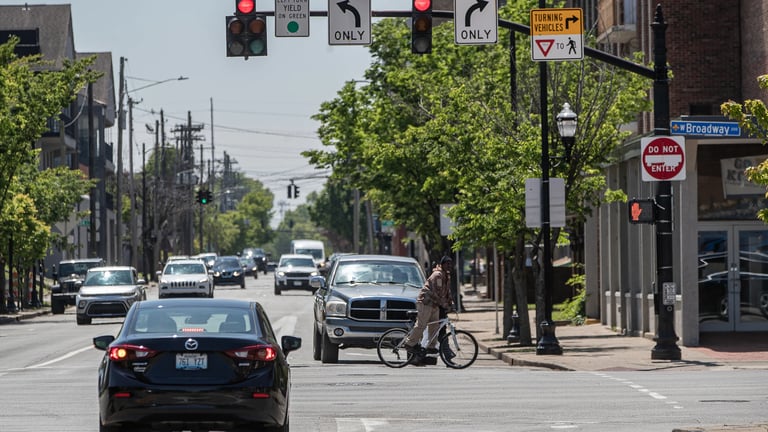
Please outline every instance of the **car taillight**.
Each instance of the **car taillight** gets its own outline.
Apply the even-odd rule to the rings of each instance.
[[[270,345],[253,345],[233,350],[226,351],[227,355],[235,359],[241,360],[260,361],[274,361],[276,358],[276,351],[274,347]]]
[[[123,361],[146,360],[156,355],[157,351],[150,349],[146,347],[127,344],[123,344],[119,345],[116,345],[109,348],[109,358],[113,361]]]

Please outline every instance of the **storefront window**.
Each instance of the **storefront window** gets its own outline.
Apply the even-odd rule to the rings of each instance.
[[[744,175],[744,171],[747,167],[756,165],[768,158],[768,148],[758,144],[748,145],[699,145],[697,155],[698,197],[698,219],[703,221],[738,220],[756,220],[758,210],[768,207],[768,202],[765,198],[766,191],[765,187],[748,182]]]

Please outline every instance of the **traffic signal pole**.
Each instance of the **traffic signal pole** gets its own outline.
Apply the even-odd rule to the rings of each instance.
[[[674,311],[677,289],[673,279],[673,257],[672,190],[670,181],[660,181],[657,185],[655,201],[657,205],[656,236],[656,258],[657,272],[654,300],[657,317],[657,330],[655,338],[656,344],[651,352],[651,359],[670,360],[681,360],[681,350],[676,344],[678,339],[674,327]],[[669,101],[669,86],[666,49],[666,27],[660,6],[658,4],[652,25],[654,37],[654,70],[655,74],[653,88],[654,114],[654,136],[670,136]]]

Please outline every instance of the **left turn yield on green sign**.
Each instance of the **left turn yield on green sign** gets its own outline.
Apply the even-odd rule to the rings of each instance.
[[[309,0],[275,0],[275,37],[308,37],[309,33],[310,11]]]

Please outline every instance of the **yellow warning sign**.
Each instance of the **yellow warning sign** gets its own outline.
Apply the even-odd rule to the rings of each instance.
[[[578,8],[550,8],[548,9],[532,9],[530,12],[530,32],[531,36],[544,35],[579,35],[583,34],[583,28],[582,9]]]

